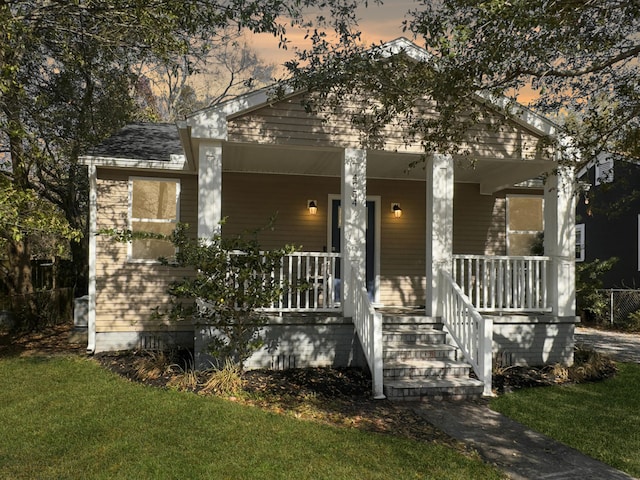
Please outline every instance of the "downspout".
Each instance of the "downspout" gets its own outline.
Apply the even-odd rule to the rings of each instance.
[[[88,316],[87,327],[88,336],[87,353],[92,354],[95,352],[96,344],[96,265],[97,210],[97,169],[92,160],[88,166],[89,188],[89,237],[88,241],[89,259],[89,271],[88,294],[89,298],[88,305]]]

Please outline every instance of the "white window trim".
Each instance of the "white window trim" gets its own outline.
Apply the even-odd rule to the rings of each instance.
[[[135,221],[145,221],[151,223],[173,223],[177,225],[180,220],[180,208],[181,186],[181,182],[179,178],[167,177],[158,177],[130,176],[128,182],[128,209],[127,218],[129,231],[132,231],[132,223]],[[134,218],[132,210],[133,204],[133,184],[134,180],[153,181],[176,182],[176,220],[162,219],[138,218]],[[127,244],[127,263],[144,264],[161,264],[157,259],[142,259],[133,257],[133,245],[130,240]]]
[[[638,214],[638,256],[638,271],[640,271],[640,214]]]
[[[597,186],[602,184],[611,183],[614,181],[614,163],[613,158],[609,157],[602,158],[597,158],[595,165],[595,172],[594,185]]]
[[[575,228],[576,238],[576,247],[579,243],[580,247],[580,253],[576,256],[575,261],[578,262],[583,262],[585,259],[586,245],[585,241],[586,237],[585,233],[586,231],[584,222],[583,224],[576,224]],[[577,254],[577,247],[576,249],[576,254]]]

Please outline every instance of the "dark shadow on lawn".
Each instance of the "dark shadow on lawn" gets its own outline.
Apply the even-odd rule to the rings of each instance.
[[[41,355],[46,356],[65,354],[85,354],[86,350],[86,344],[82,343],[74,343],[70,341],[70,337],[73,330],[73,324],[60,324],[57,325],[45,327],[37,331],[27,332],[20,332],[0,331],[0,358],[6,357],[31,356]]]

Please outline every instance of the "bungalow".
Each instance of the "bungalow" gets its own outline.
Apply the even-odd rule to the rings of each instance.
[[[88,350],[92,352],[149,346],[171,341],[194,347],[199,363],[206,363],[206,340],[215,334],[207,325],[174,323],[151,316],[152,309],[167,300],[166,287],[175,278],[189,273],[158,264],[157,257],[170,253],[171,246],[161,241],[136,239],[127,244],[116,243],[96,232],[110,228],[170,233],[177,221],[197,227],[197,236],[207,238],[221,229],[222,235],[233,235],[260,225],[277,211],[275,230],[262,233],[261,242],[266,249],[294,243],[302,250],[287,257],[279,274],[284,281],[308,281],[313,287],[299,295],[287,294],[269,309],[272,319],[264,332],[265,346],[248,361],[249,368],[319,365],[362,365],[370,368],[374,397],[414,398],[491,394],[491,373],[493,361],[512,364],[572,363],[575,325],[574,262],[575,237],[573,171],[558,166],[558,154],[539,147],[555,134],[553,123],[523,108],[498,129],[498,114],[491,118],[495,102],[478,97],[490,113],[468,142],[475,162],[455,155],[429,154],[422,166],[408,168],[425,157],[419,142],[408,142],[401,131],[388,126],[379,149],[363,149],[347,114],[322,117],[305,111],[302,105],[306,92],[293,92],[275,101],[264,90],[197,112],[178,124],[130,124],[84,157],[90,180],[90,269]],[[389,56],[400,52],[419,59],[427,53],[402,37],[383,46]],[[544,232],[544,256],[531,255],[531,244]],[[417,108],[425,116],[432,115],[427,99]]]

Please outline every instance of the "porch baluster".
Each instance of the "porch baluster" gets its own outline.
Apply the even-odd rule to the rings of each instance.
[[[478,255],[454,255],[453,262],[453,279],[462,289],[477,310],[484,311],[497,311],[512,312],[551,311],[548,301],[547,282],[546,274],[549,257],[536,256],[514,257],[482,256]]]

